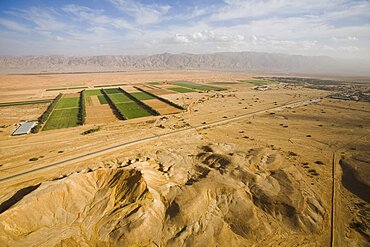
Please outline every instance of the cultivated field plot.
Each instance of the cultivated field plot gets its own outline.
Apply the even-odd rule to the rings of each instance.
[[[223,88],[206,85],[198,84],[199,83],[187,82],[172,82],[173,85],[179,86],[183,88],[187,88],[196,90],[201,91],[209,91],[214,90],[212,91],[217,91],[226,90]]]
[[[138,90],[133,86],[127,85],[129,86],[125,86],[121,87],[120,88],[129,93],[141,92]]]
[[[128,119],[143,117],[147,116],[151,116],[151,114],[140,106],[139,104],[133,101],[131,101],[129,102],[116,104],[117,108],[122,112],[124,116]]]
[[[102,93],[100,89],[96,89],[94,90],[87,90],[85,91],[85,95],[86,97],[96,95],[102,95]]]
[[[142,88],[146,91],[156,95],[162,95],[171,94],[175,94],[179,92],[172,91],[167,89],[161,88],[154,88],[154,89],[146,87],[140,87]]]
[[[66,94],[58,101],[54,109],[44,125],[42,130],[50,130],[63,128],[74,127],[78,125],[79,103],[80,98],[75,96],[79,94]]]
[[[86,124],[96,124],[113,122],[118,120],[107,101],[105,97],[102,93],[100,89],[96,89],[98,90],[86,90],[85,92],[86,118]]]
[[[174,87],[172,88],[168,88],[168,90],[169,90],[180,93],[196,92],[197,91],[187,88],[178,87]]]
[[[110,89],[105,89],[106,93],[109,94],[114,94],[123,93],[117,88],[108,88]]]
[[[125,95],[121,92],[120,93],[110,94],[109,95],[109,96],[114,103],[124,103],[133,101],[129,98],[129,97]]]
[[[6,102],[0,103],[0,107],[16,106],[21,105],[39,104],[44,104],[49,103],[53,100],[51,99],[48,99],[44,100],[38,100],[26,101],[10,102]]]
[[[115,105],[117,108],[123,115],[126,119],[138,118],[140,117],[151,116],[152,114],[150,113],[141,106],[136,102],[131,99],[120,90],[118,89],[107,89],[104,91],[106,91],[109,97]]]
[[[148,99],[150,100],[145,100],[145,104],[146,104],[154,109],[162,115],[169,114],[173,114],[181,112],[181,110],[170,105],[157,99]]]
[[[130,95],[131,95],[137,99],[143,101],[143,103],[144,103],[152,108],[162,115],[168,114],[172,114],[181,112],[181,110],[173,106],[158,99],[147,93],[140,91],[141,92],[134,93],[130,93]],[[150,93],[154,94],[156,94],[151,91],[148,90]]]
[[[72,97],[70,98],[66,97],[62,97],[58,102],[55,108],[57,109],[68,108],[78,108],[79,106],[79,98],[77,97]]]
[[[144,92],[137,92],[135,93],[130,93],[130,95],[131,95],[137,99],[140,100],[146,100],[153,99],[155,98],[150,95]]]
[[[61,110],[56,109],[53,111],[47,121],[42,130],[49,130],[65,128],[74,127],[78,125],[78,115],[79,109],[77,108],[69,108],[65,109],[59,109]]]

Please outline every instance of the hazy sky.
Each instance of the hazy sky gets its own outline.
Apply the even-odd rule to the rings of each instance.
[[[198,0],[91,0],[87,1],[49,0],[10,0],[0,2],[0,55],[48,55],[52,54],[71,55],[132,54],[151,54],[167,52],[176,53],[188,52],[193,53],[206,53],[224,51],[256,51],[311,55],[327,55],[337,57],[370,59],[370,1],[322,0]]]

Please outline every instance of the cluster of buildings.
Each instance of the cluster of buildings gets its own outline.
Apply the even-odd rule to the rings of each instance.
[[[329,96],[330,98],[344,100],[364,101],[366,101],[370,102],[370,92],[340,92],[342,93],[337,93]]]

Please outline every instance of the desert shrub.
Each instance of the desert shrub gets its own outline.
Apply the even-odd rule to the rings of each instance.
[[[93,128],[85,131],[81,133],[81,135],[85,135],[90,134],[96,132],[100,130],[100,125],[99,127]]]
[[[319,175],[315,169],[309,169],[308,171],[311,175],[316,176],[318,176]]]

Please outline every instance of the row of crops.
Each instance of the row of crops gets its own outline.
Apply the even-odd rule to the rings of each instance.
[[[86,102],[92,99],[90,98],[96,96],[101,105],[108,104],[120,119],[130,119],[151,116],[160,115],[159,112],[152,108],[150,105],[158,105],[155,101],[161,101],[169,105],[178,109],[183,110],[182,107],[168,100],[141,88],[135,87],[138,91],[129,93],[121,88],[105,88],[89,90],[84,90],[80,93],[79,97],[75,95],[58,95],[52,102],[44,113],[39,119],[40,124],[35,127],[34,132],[38,132],[40,130],[48,130],[72,127],[85,124],[86,114]],[[189,82],[173,82],[174,87],[166,88],[170,91],[181,93],[215,90],[223,90],[222,88],[206,85],[202,85]],[[160,84],[152,82],[153,86]],[[114,84],[108,86],[114,86]]]
[[[146,96],[144,95],[138,95],[130,94],[122,90],[123,89],[102,89],[103,93],[107,96],[108,101],[112,104],[119,113],[123,119],[129,119],[148,116],[155,115],[159,114],[153,109],[141,102]],[[150,97],[149,95],[146,97]]]

